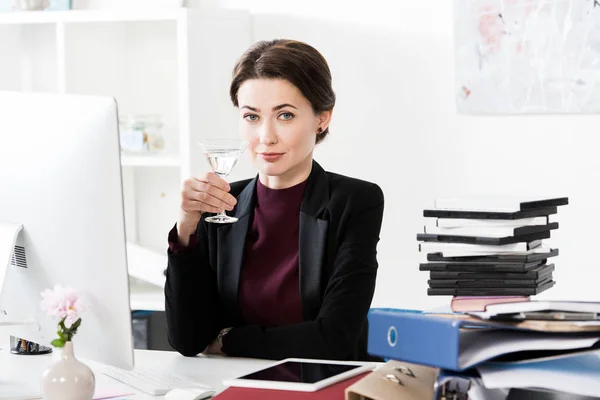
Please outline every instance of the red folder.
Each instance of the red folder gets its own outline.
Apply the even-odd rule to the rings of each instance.
[[[371,372],[367,372],[337,383],[314,392],[285,391],[281,390],[234,387],[230,387],[212,399],[225,400],[279,400],[283,399],[288,400],[345,400],[345,389],[349,386],[366,376]]]

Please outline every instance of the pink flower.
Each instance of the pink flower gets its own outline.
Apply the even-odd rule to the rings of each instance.
[[[66,318],[65,319],[64,324],[66,328],[70,328],[79,318],[79,317],[76,311],[69,309],[67,312]]]
[[[63,287],[56,284],[53,290],[47,289],[41,293],[42,299],[40,302],[40,308],[52,317],[57,317],[61,320],[58,324],[57,339],[52,340],[51,345],[57,347],[64,347],[65,343],[71,341],[78,329],[81,322],[80,313],[87,310],[86,306],[76,290],[71,287]]]
[[[57,317],[61,319],[65,318],[65,325],[68,329],[79,317],[79,314],[87,309],[84,304],[77,291],[71,287],[63,287],[56,284],[53,290],[47,289],[42,293],[42,299],[40,303],[40,308],[52,317]]]

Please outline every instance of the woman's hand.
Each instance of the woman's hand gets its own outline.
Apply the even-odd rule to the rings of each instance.
[[[177,225],[178,238],[180,243],[184,246],[188,244],[190,236],[195,230],[203,212],[217,213],[224,210],[232,210],[237,201],[233,196],[229,194],[230,188],[229,184],[223,179],[219,177],[213,172],[208,172],[199,176],[186,179],[183,184],[181,192],[181,197],[180,216]]]
[[[225,355],[226,355],[222,350],[222,338],[233,328],[224,328],[226,329],[222,329],[216,339],[205,349],[204,354]]]

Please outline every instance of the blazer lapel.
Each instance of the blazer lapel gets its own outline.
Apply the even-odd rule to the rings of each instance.
[[[299,273],[301,301],[305,320],[311,320],[318,314],[321,303],[322,284],[321,283],[327,236],[328,221],[321,218],[329,199],[329,185],[326,173],[319,164],[313,161],[312,169],[302,203],[300,212],[299,253]],[[226,310],[231,310],[237,313],[233,318],[240,319],[238,303],[238,293],[245,243],[251,217],[255,204],[255,190],[258,177],[255,177],[244,189],[238,197],[238,204],[234,210],[232,215],[238,218],[237,222],[217,227],[218,252],[217,256],[219,292]]]
[[[322,274],[327,237],[328,221],[320,218],[324,211],[329,200],[329,185],[326,173],[319,164],[314,161],[302,204],[300,213],[299,252],[299,274],[301,299],[304,319],[309,320],[314,319],[318,313],[321,305],[322,282]]]
[[[244,249],[249,222],[255,201],[255,190],[257,178],[256,176],[242,191],[238,197],[238,202],[234,210],[232,215],[238,218],[237,222],[231,224],[227,224],[217,227],[217,231],[218,251],[217,255],[218,275],[218,287],[221,294],[221,298],[226,310],[238,310],[238,289],[243,258]],[[239,313],[233,317],[237,319],[241,317]]]

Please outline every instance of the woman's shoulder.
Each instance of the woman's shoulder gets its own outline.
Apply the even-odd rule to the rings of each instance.
[[[330,197],[335,197],[346,196],[348,199],[355,198],[372,203],[383,203],[384,199],[383,191],[378,184],[369,181],[332,172],[327,171],[326,173],[329,181]]]

